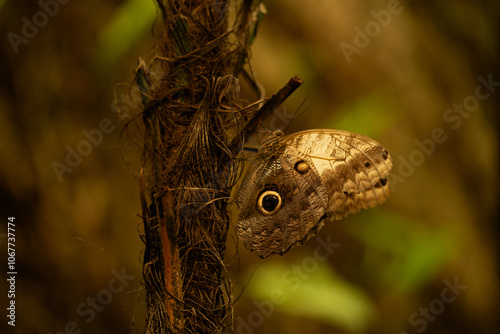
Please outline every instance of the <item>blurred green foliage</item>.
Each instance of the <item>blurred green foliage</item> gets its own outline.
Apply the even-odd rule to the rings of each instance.
[[[360,270],[365,275],[369,275],[378,286],[377,288],[394,294],[414,292],[426,285],[438,274],[440,269],[450,260],[453,253],[457,251],[458,236],[455,231],[447,226],[438,228],[431,228],[421,221],[392,213],[380,210],[364,214],[364,220],[357,223],[360,228],[353,228],[353,225],[349,225],[350,229],[355,237],[366,246],[366,255],[361,264]]]
[[[390,93],[384,93],[382,89],[361,97],[360,97],[337,111],[337,115],[327,124],[326,128],[341,129],[348,129],[353,132],[360,133],[373,138],[379,137],[378,135],[388,131],[388,129],[396,123],[396,119],[397,111],[395,107],[390,104],[391,98]]]
[[[152,25],[157,14],[155,5],[153,1],[133,0],[127,0],[115,11],[100,33],[98,41],[98,52],[96,61],[101,67],[110,66],[132,49],[137,45],[139,40],[143,38],[148,32],[152,31]]]
[[[349,332],[358,333],[365,331],[376,312],[375,306],[363,290],[347,281],[333,271],[332,267],[324,266],[319,266],[313,272],[309,273],[302,268],[300,263],[291,263],[287,266],[281,261],[268,261],[254,273],[245,293],[256,299],[257,303],[264,301],[271,301],[271,297],[276,291],[281,292],[282,303],[276,303],[275,310],[292,316],[297,316],[302,318],[306,317],[318,321],[323,321],[339,327]],[[296,274],[293,270],[299,270],[301,274]]]

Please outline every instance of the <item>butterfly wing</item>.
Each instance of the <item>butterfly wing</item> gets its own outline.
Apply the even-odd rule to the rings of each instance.
[[[328,216],[334,219],[341,219],[351,213],[356,213],[362,208],[367,209],[381,204],[386,201],[390,193],[389,185],[387,181],[388,176],[393,166],[392,158],[382,145],[369,137],[346,131],[336,130],[309,130],[296,133],[284,138],[286,144],[299,150],[311,158],[327,190],[329,198],[328,203]]]
[[[245,247],[253,251],[260,257],[266,257],[274,253],[282,254],[295,244],[301,244],[315,233],[324,225],[324,218],[341,219],[349,214],[381,204],[389,197],[388,175],[393,166],[392,160],[388,152],[376,141],[368,137],[346,131],[336,130],[307,130],[284,137],[273,137],[263,145],[264,150],[259,150],[259,155],[251,165],[242,183],[236,202],[240,210],[236,230]]]
[[[314,168],[311,160],[299,151],[288,147],[285,151],[281,150],[271,155],[262,154],[252,163],[242,183],[236,202],[240,210],[236,229],[239,237],[247,248],[253,251],[259,256],[263,258],[275,253],[282,254],[296,243],[303,243],[325,214],[328,202],[327,192],[317,172],[311,169],[306,172],[298,171],[296,166],[298,162],[306,163]],[[259,207],[259,199],[270,191],[281,201],[280,206],[275,212],[269,214]]]

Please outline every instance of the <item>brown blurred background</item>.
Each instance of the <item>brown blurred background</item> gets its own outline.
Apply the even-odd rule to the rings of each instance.
[[[306,81],[267,124],[271,129],[285,128],[288,133],[307,128],[339,128],[369,135],[386,146],[395,161],[392,197],[385,205],[325,226],[316,237],[286,254],[263,261],[240,246],[236,254],[234,233],[229,237],[227,261],[237,300],[234,317],[236,333],[499,333],[499,269],[498,140],[500,96],[500,7],[496,1],[351,1],[347,2],[275,0],[265,2],[268,12],[253,48],[253,70],[269,96],[296,73]],[[141,332],[144,316],[144,293],[140,291],[141,250],[137,164],[133,154],[126,155],[132,162],[132,173],[122,156],[126,142],[118,140],[123,123],[138,110],[126,94],[139,56],[148,55],[159,27],[152,1],[45,1],[0,1],[1,66],[0,107],[0,186],[2,227],[0,231],[2,275],[6,275],[6,217],[16,216],[16,333],[27,333],[128,333],[131,327]],[[327,257],[318,258],[316,249],[329,240],[333,245]],[[3,314],[0,328],[14,332]],[[2,310],[7,306],[6,292],[2,292]],[[0,285],[7,288],[5,278]]]

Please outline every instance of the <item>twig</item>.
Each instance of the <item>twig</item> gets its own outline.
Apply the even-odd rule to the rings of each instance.
[[[304,82],[299,76],[291,77],[286,84],[275,94],[268,100],[264,104],[245,125],[243,131],[231,141],[230,149],[233,155],[237,155],[243,146],[262,123],[266,119],[299,87]]]

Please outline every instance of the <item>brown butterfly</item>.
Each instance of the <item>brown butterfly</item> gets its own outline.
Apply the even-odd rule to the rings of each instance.
[[[302,244],[322,227],[327,219],[339,220],[351,213],[356,213],[362,208],[367,209],[383,203],[389,196],[390,191],[387,178],[393,166],[392,160],[387,150],[374,140],[365,136],[346,131],[321,129],[304,131],[285,136],[278,132],[274,133],[265,140],[258,152],[257,157],[250,166],[240,188],[236,201],[240,211],[236,228],[237,234],[247,248],[263,258],[275,253],[282,254],[296,244]]]

